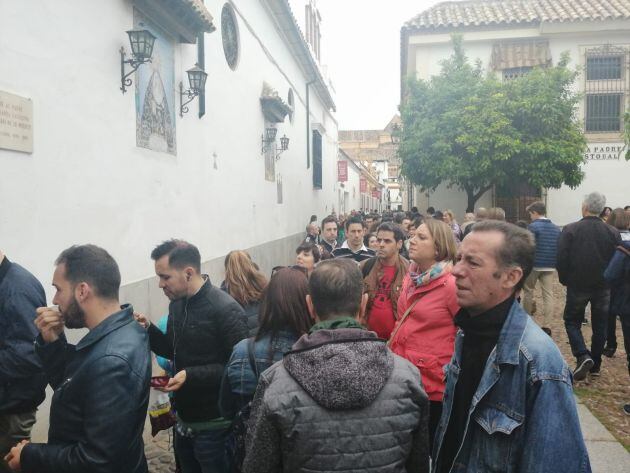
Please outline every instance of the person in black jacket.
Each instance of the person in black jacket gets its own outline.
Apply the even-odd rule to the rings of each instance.
[[[22,442],[12,449],[6,459],[13,470],[28,473],[148,473],[142,437],[148,405],[151,362],[147,334],[134,322],[132,306],[120,306],[118,297],[121,278],[117,263],[106,251],[93,245],[69,247],[57,258],[53,281],[56,292],[53,301],[59,309],[43,307],[37,309],[36,325],[40,333],[36,340],[36,351],[42,363],[49,382],[55,391],[52,400],[47,444]],[[87,328],[90,332],[75,346],[67,343],[63,328]]]
[[[225,442],[229,433],[230,421],[221,417],[218,404],[224,368],[231,355],[234,345],[248,336],[247,323],[242,307],[229,295],[211,284],[207,275],[201,275],[201,258],[197,247],[185,241],[172,239],[164,242],[156,247],[151,254],[159,281],[159,286],[170,300],[166,335],[153,325],[144,314],[136,314],[137,321],[148,329],[151,350],[158,355],[173,361],[174,375],[169,381],[165,391],[174,393],[174,406],[177,412],[177,423],[175,429],[175,452],[183,473],[227,473],[229,466]]]
[[[572,377],[576,380],[583,380],[589,372],[597,377],[600,372],[601,359],[606,338],[607,324],[610,302],[610,289],[603,276],[605,270],[616,248],[621,242],[619,231],[598,218],[606,203],[605,196],[596,191],[586,196],[582,206],[583,219],[565,226],[562,231],[558,242],[557,269],[560,282],[567,287],[566,303],[564,313],[564,321],[572,352],[578,361]],[[586,347],[581,330],[581,325],[584,319],[586,305],[590,302],[591,306],[592,339],[590,352]]]
[[[30,432],[34,423],[37,406],[44,400],[46,382],[41,363],[34,350],[33,341],[38,334],[34,323],[37,308],[46,305],[44,289],[37,279],[20,265],[12,262],[0,251],[0,458],[5,456],[10,448],[22,440],[30,438]]]

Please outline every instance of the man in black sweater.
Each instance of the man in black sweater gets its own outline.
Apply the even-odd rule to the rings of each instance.
[[[136,314],[137,321],[148,329],[151,350],[158,355],[173,361],[174,375],[163,390],[174,393],[174,403],[177,413],[177,424],[175,430],[175,452],[183,473],[227,473],[229,468],[225,444],[231,422],[220,415],[218,404],[220,386],[224,368],[236,343],[248,336],[246,318],[241,306],[225,292],[212,285],[207,275],[201,274],[201,259],[199,251],[194,245],[182,240],[169,240],[155,247],[151,255],[159,281],[159,286],[170,300],[166,335],[141,314]]]
[[[496,471],[555,473],[561,471],[577,471],[590,472],[589,461],[580,427],[568,368],[557,347],[515,300],[515,293],[521,289],[532,268],[534,259],[534,243],[532,233],[505,222],[491,220],[477,223],[458,249],[458,261],[451,272],[456,277],[457,301],[461,308],[454,319],[458,329],[453,357],[446,369],[446,384],[442,415],[435,435],[433,473],[472,473]]]
[[[610,302],[610,290],[604,279],[603,274],[617,247],[621,242],[619,231],[598,218],[606,203],[606,197],[597,191],[586,196],[582,206],[582,219],[564,227],[559,239],[557,268],[560,282],[567,287],[566,303],[564,313],[565,326],[573,354],[578,361],[573,374],[575,380],[583,380],[589,372],[594,376],[598,376],[600,372],[601,358],[605,343]],[[590,301],[591,307],[592,339],[590,352],[586,346],[581,329],[586,306]]]

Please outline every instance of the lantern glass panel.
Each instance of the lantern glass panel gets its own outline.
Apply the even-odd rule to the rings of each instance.
[[[288,150],[289,140],[289,138],[285,136],[283,136],[280,141],[281,141],[281,150],[284,151]]]
[[[156,38],[152,33],[147,30],[131,30],[127,31],[129,38],[132,51],[134,58],[140,61],[144,61],[151,58],[154,44]]]
[[[204,89],[207,75],[203,70],[197,66],[187,71],[191,91],[198,93]]]
[[[267,141],[269,142],[273,142],[275,139],[277,133],[277,129],[272,127],[266,129]]]

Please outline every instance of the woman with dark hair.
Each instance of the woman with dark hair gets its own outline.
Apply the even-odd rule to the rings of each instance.
[[[235,345],[225,369],[220,405],[224,416],[231,417],[253,398],[260,374],[277,361],[290,349],[300,336],[308,332],[313,323],[306,304],[306,296],[308,292],[308,280],[301,268],[285,267],[274,272],[264,293],[260,309],[259,327],[256,336],[243,340]]]
[[[607,207],[606,205],[602,211],[599,216],[603,221],[609,223],[608,220],[611,215],[613,211],[611,207]]]
[[[364,236],[364,245],[368,248],[376,252],[378,248],[378,245],[376,232],[372,232],[367,234]]]
[[[296,265],[305,268],[307,271],[307,275],[310,276],[316,264],[320,261],[322,257],[319,246],[313,243],[308,242],[304,242],[300,244],[296,250]]]
[[[229,252],[225,259],[225,278],[220,287],[231,296],[242,306],[247,317],[247,323],[250,337],[255,334],[258,326],[258,316],[260,301],[264,290],[267,284],[267,279],[260,271],[247,252],[239,250]]]

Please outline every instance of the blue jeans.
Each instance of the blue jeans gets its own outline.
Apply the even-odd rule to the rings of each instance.
[[[196,434],[192,437],[186,437],[181,435],[175,430],[175,453],[179,462],[182,473],[229,473],[229,461],[226,447],[226,443],[229,432],[229,428],[225,429],[207,430]]]
[[[601,363],[601,358],[606,339],[608,318],[610,302],[610,289],[599,289],[587,291],[579,290],[568,287],[564,315],[565,328],[570,342],[572,353],[576,358],[585,355],[590,355],[597,365]],[[586,305],[590,302],[591,306],[591,325],[592,329],[591,350],[587,349],[582,333],[582,323],[584,319]]]

